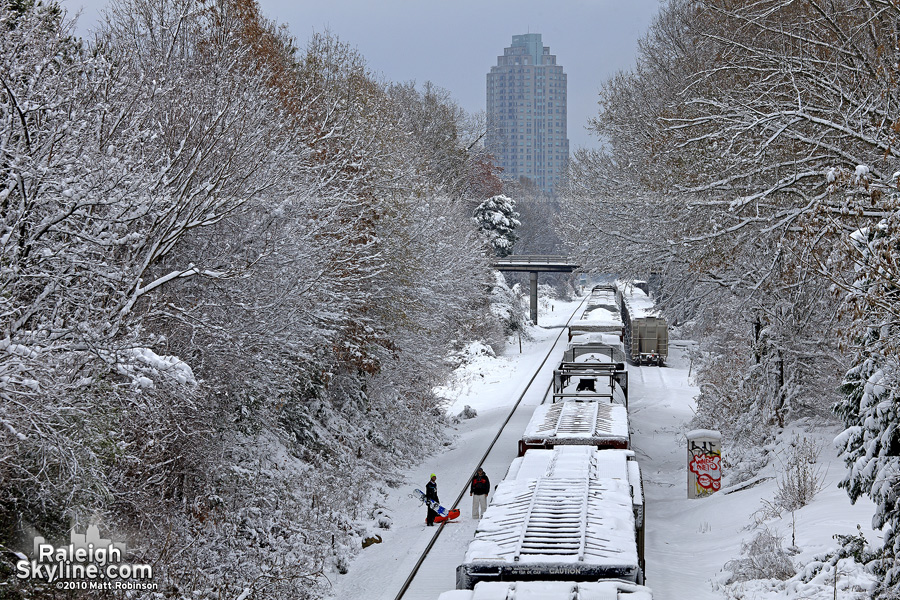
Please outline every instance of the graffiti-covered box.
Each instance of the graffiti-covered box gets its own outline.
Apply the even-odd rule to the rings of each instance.
[[[701,498],[712,494],[720,489],[722,473],[721,464],[721,433],[713,430],[694,430],[686,434],[687,440],[687,478],[688,498]]]

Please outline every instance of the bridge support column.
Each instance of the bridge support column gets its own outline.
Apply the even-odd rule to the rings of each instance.
[[[534,325],[538,325],[538,285],[537,287],[538,274],[535,270],[530,273],[530,316]]]

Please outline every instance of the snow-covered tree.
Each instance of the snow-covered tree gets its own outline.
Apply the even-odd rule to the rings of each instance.
[[[318,35],[300,52],[284,29],[263,18],[254,0],[115,0],[92,45],[76,39],[58,4],[0,0],[0,374],[0,545],[13,548],[22,529],[33,527],[51,540],[93,518],[134,541],[165,589],[191,590],[194,595],[318,598],[327,594],[322,571],[352,545],[355,521],[379,480],[440,445],[445,418],[434,390],[447,351],[471,339],[498,339],[501,327],[489,306],[491,276],[467,195],[476,154],[466,116],[439,90],[395,87],[370,73],[358,51],[331,35]]]
[[[898,361],[900,304],[900,281],[897,260],[900,250],[897,226],[900,221],[900,211],[872,226],[855,231],[848,238],[849,251],[842,255],[852,279],[837,282],[846,294],[848,333],[855,348],[856,364],[846,375],[842,390],[844,397],[835,407],[835,412],[842,418],[847,429],[835,439],[849,470],[840,486],[845,488],[853,501],[865,495],[871,498],[877,506],[872,525],[885,533],[879,570],[883,576],[880,590],[886,597],[900,589],[900,458],[897,451],[900,446],[900,365]],[[896,196],[891,194],[891,203],[896,203]]]
[[[563,235],[585,264],[630,275],[660,274],[660,302],[671,317],[688,321],[701,340],[699,419],[709,426],[733,427],[739,436],[748,425],[762,429],[753,435],[771,435],[774,426],[803,414],[826,416],[842,377],[848,397],[838,405],[849,431],[842,438],[852,472],[845,483],[853,497],[870,492],[881,507],[875,521],[894,531],[894,442],[897,338],[895,196],[900,155],[894,107],[898,102],[896,25],[900,10],[896,3],[879,0],[861,3],[776,0],[740,4],[721,0],[669,0],[640,46],[636,68],[607,80],[600,93],[600,111],[591,125],[606,143],[603,150],[575,152],[561,222]],[[892,533],[887,545],[894,558]]]
[[[896,590],[900,582],[900,531],[900,458],[896,450],[900,445],[898,426],[900,422],[900,396],[897,392],[900,387],[897,376],[899,366],[896,356],[880,356],[874,353],[863,356],[861,362],[848,372],[842,389],[846,398],[836,405],[835,411],[843,418],[847,428],[836,440],[849,470],[840,484],[854,501],[866,495],[873,500],[877,508],[872,522],[873,528],[884,530],[883,555],[878,569],[883,576],[882,591]],[[877,337],[878,333],[874,330],[869,336]]]
[[[516,254],[538,254],[549,255],[566,253],[553,224],[560,211],[560,199],[543,192],[530,180],[523,178],[516,181],[508,181],[504,183],[505,195],[515,198],[515,210],[519,213],[516,217],[520,224],[515,228],[516,242],[514,250]]]
[[[483,201],[474,209],[473,217],[479,228],[487,234],[491,248],[497,256],[502,257],[510,255],[517,239],[516,229],[520,224],[518,219],[519,215],[515,209],[515,201],[504,195],[497,195]]]

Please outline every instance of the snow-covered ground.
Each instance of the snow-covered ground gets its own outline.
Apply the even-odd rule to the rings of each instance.
[[[835,486],[845,472],[830,442],[836,431],[829,429],[803,433],[820,444],[819,468],[823,488],[809,505],[776,518],[764,510],[777,493],[783,446],[769,447],[775,460],[759,474],[757,486],[735,485],[705,499],[688,500],[685,433],[689,430],[697,389],[690,383],[686,343],[672,340],[668,365],[662,368],[629,366],[629,408],[635,449],[642,466],[646,501],[646,581],[656,600],[754,598],[769,600],[795,598],[833,598],[833,580],[830,569],[805,584],[799,576],[785,583],[755,581],[725,586],[729,573],[722,569],[727,561],[741,557],[742,544],[750,541],[762,527],[784,538],[784,547],[796,545],[793,563],[800,565],[836,546],[833,534],[856,535],[858,523],[871,541],[881,544],[869,527],[874,507],[867,501],[851,506],[845,492]],[[393,519],[390,529],[377,528],[374,518],[369,533],[383,539],[361,551],[350,563],[347,574],[329,574],[337,600],[394,600],[424,548],[437,536],[429,558],[425,560],[403,600],[437,600],[441,593],[455,588],[455,568],[462,562],[475,530],[467,484],[473,470],[493,442],[496,432],[548,350],[555,344],[562,325],[580,302],[554,302],[554,311],[542,311],[531,341],[512,342],[504,355],[476,354],[457,373],[456,383],[441,391],[450,401],[448,412],[456,416],[468,405],[478,412],[475,418],[459,421],[454,444],[407,472],[398,487],[379,490],[377,507]],[[501,481],[516,453],[516,444],[533,411],[527,408],[540,405],[567,341],[564,334],[522,403],[525,408],[513,417],[484,466],[493,486]],[[444,507],[458,505],[463,515],[455,522],[432,528],[424,526],[425,508],[410,495],[415,487],[423,490],[431,473],[437,474],[438,492]],[[838,598],[859,598],[873,580],[854,566],[839,564]],[[790,442],[795,431],[786,431],[781,438]]]

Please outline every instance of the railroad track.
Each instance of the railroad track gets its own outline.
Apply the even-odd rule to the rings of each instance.
[[[531,389],[540,373],[568,330],[569,325],[576,314],[583,310],[587,296],[582,301],[573,311],[566,322],[562,327],[559,334],[540,364],[535,370],[532,376],[505,419],[501,424],[487,449],[473,468],[469,480],[474,476],[478,468],[482,467],[513,416],[519,408],[522,401]],[[444,529],[444,522],[436,530],[428,544],[419,557],[415,565],[396,596],[394,600],[402,600],[409,589],[419,571]],[[457,508],[468,489],[468,485],[465,485],[450,508]],[[552,386],[552,378],[544,393],[542,403],[545,401]]]

